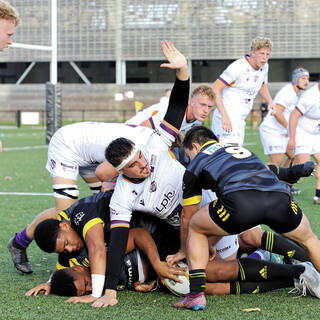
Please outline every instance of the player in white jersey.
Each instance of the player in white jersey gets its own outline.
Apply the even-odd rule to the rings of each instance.
[[[142,127],[134,128],[124,124],[115,123],[82,122],[65,126],[59,129],[53,136],[49,144],[48,151],[48,159],[46,167],[51,174],[55,203],[55,208],[48,209],[37,215],[35,219],[31,223],[9,240],[8,248],[12,256],[12,259],[16,268],[23,273],[32,273],[32,267],[26,255],[26,250],[32,241],[34,236],[34,231],[37,225],[45,219],[56,218],[58,212],[67,208],[78,200],[79,193],[77,183],[78,174],[87,182],[93,193],[99,192],[101,187],[101,182],[95,175],[95,170],[98,165],[105,160],[105,149],[111,141],[118,137],[126,137],[136,141],[144,142],[153,131],[148,128]]]
[[[184,134],[192,127],[196,125],[201,125],[207,117],[211,111],[213,107],[214,101],[214,95],[213,91],[211,87],[207,85],[200,85],[193,90],[191,94],[189,103],[180,129],[180,133]],[[136,115],[130,119],[126,121],[126,124],[143,125],[150,126],[147,120],[148,119],[156,114],[163,119],[168,108],[168,101],[164,101],[149,107],[140,112]]]
[[[316,169],[315,173],[316,181],[316,186],[315,195],[313,199],[314,204],[320,204],[320,80],[319,83],[313,86],[301,95],[295,108],[291,113],[289,123],[289,135],[288,148],[290,151],[294,151],[297,163],[301,163],[310,159],[310,155],[312,155],[316,162]]]
[[[233,62],[228,67],[214,83],[213,88],[216,98],[216,108],[213,114],[212,125],[212,130],[222,143],[230,143],[237,144],[241,146],[244,142],[246,119],[251,110],[253,105],[253,101],[258,93],[266,100],[270,108],[273,108],[273,102],[265,83],[268,72],[268,63],[272,46],[271,41],[267,38],[262,38],[258,37],[251,42],[251,51],[250,56],[246,56]]]
[[[270,110],[259,127],[261,141],[264,149],[264,153],[269,156],[269,163],[280,166],[284,159],[284,156],[286,152],[288,140],[289,140],[287,128],[290,114],[296,105],[298,100],[298,93],[302,90],[306,90],[309,83],[309,74],[308,70],[301,68],[296,68],[292,74],[292,82],[281,88],[274,98],[274,110]],[[294,153],[292,152],[287,155],[290,162],[294,157]],[[289,166],[288,162],[285,166]]]

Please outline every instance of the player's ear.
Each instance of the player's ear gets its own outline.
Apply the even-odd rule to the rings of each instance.
[[[197,152],[195,153],[199,153],[199,152],[201,148],[200,144],[196,142],[193,142],[192,145],[193,149]]]
[[[70,226],[71,227],[69,223],[64,221],[62,221],[61,223],[60,221],[59,228],[60,230],[65,231],[69,230]]]

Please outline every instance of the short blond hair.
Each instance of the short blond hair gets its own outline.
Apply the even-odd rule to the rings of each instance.
[[[252,40],[251,45],[251,51],[256,51],[260,49],[265,48],[272,50],[272,43],[271,39],[263,37],[256,37],[256,38]]]
[[[208,85],[200,85],[193,90],[191,94],[191,98],[196,97],[194,96],[200,95],[207,96],[209,99],[214,100],[215,100],[215,93],[213,91],[212,87]]]
[[[19,15],[15,8],[11,6],[8,2],[1,0],[0,1],[0,19],[11,21],[16,25],[14,26],[18,26],[20,23]]]

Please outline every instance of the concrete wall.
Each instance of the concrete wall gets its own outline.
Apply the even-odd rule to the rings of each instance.
[[[160,84],[129,84],[122,86],[111,84],[94,84],[89,86],[84,84],[62,84],[62,97],[63,121],[81,121],[85,120],[106,121],[122,121],[127,119],[135,114],[134,100],[142,102],[145,107],[157,103],[164,94],[165,89],[172,87],[172,83],[162,83]],[[15,113],[17,110],[26,111],[45,111],[45,84],[28,84],[14,85],[4,84],[0,86],[0,122],[9,121],[15,121]],[[134,93],[134,99],[125,99],[122,101],[115,101],[114,97],[115,93],[123,93],[131,89]],[[282,82],[273,82],[268,84],[269,89],[272,96],[285,84]],[[258,109],[261,102],[259,95],[255,102],[254,108]],[[192,83],[191,90],[200,84],[201,83]]]

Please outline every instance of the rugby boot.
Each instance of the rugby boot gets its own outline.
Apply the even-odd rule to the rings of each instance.
[[[206,306],[206,300],[204,292],[201,292],[194,296],[193,297],[190,293],[186,295],[183,299],[173,304],[173,307],[180,308],[191,309],[196,311],[200,310],[204,310]]]
[[[311,295],[320,299],[320,274],[310,262],[304,262],[304,263],[299,264],[304,266],[305,268],[304,272],[300,275],[299,279],[300,281],[300,285],[304,286],[305,285]]]
[[[31,263],[28,260],[27,256],[26,249],[17,244],[15,240],[15,237],[12,237],[9,241],[7,246],[12,258],[13,263],[16,269],[26,274],[31,274],[33,271]]]

